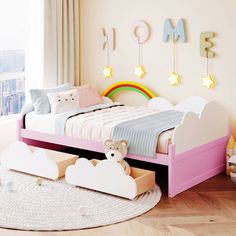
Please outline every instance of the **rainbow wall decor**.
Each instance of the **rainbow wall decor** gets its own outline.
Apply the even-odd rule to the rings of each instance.
[[[147,100],[149,100],[152,98],[156,97],[156,95],[149,89],[143,85],[135,82],[126,81],[122,81],[114,84],[110,86],[104,91],[103,96],[109,97],[110,98],[116,93],[120,91],[127,90],[132,90],[137,92],[141,94],[146,97]]]

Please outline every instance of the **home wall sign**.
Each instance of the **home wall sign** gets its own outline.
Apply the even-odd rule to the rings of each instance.
[[[163,38],[163,42],[169,42],[170,38],[173,44],[173,70],[170,74],[169,79],[171,85],[179,85],[181,80],[181,76],[177,73],[176,63],[177,65],[176,48],[176,44],[179,38],[183,44],[184,43],[187,42],[186,36],[186,32],[185,28],[184,19],[180,19],[177,24],[176,27],[173,27],[173,26],[170,19],[166,19],[164,23]]]
[[[205,58],[206,58],[206,76],[202,77],[202,85],[210,89],[214,88],[216,85],[216,81],[213,74],[211,73],[209,73],[209,58],[211,59],[215,57],[215,54],[212,50],[212,48],[214,44],[210,40],[215,37],[215,33],[213,32],[202,32],[200,35],[200,55]]]
[[[171,19],[165,19],[164,24],[162,39],[163,43],[167,43],[171,42],[173,46],[173,68],[168,79],[169,79],[171,85],[179,85],[181,82],[181,77],[177,70],[177,52],[176,45],[179,41],[183,43],[187,43],[187,37],[186,33],[185,20],[181,18],[177,22],[176,26],[173,25]],[[144,20],[137,20],[132,24],[131,29],[131,35],[138,47],[138,65],[134,68],[134,73],[138,78],[142,78],[146,75],[146,70],[143,64],[143,45],[149,40],[151,32],[150,27]],[[214,45],[211,40],[211,39],[215,37],[215,32],[206,32],[200,33],[200,56],[206,58],[206,75],[201,78],[202,82],[202,85],[210,89],[216,87],[216,81],[214,77],[213,73],[209,72],[209,59],[215,58],[215,53],[212,49]],[[106,64],[102,72],[105,78],[110,78],[113,74],[113,69],[111,65],[111,52],[116,49],[116,32],[115,28],[106,29],[103,27],[100,34],[101,44],[102,50],[106,51]]]
[[[150,29],[148,25],[145,21],[141,20],[137,20],[132,26],[131,30],[131,34],[134,40],[137,44],[138,48],[138,65],[139,66],[135,67],[134,72],[135,76],[140,77],[138,78],[143,78],[146,72],[144,67],[142,63],[142,45],[149,39],[150,35]]]
[[[102,72],[106,79],[112,77],[113,71],[110,60],[111,60],[111,50],[113,50],[114,51],[116,47],[116,40],[115,42],[116,37],[115,30],[114,28],[110,29],[109,30],[107,34],[105,28],[102,28],[101,31],[101,42],[102,50],[106,50],[107,57],[106,60],[106,65],[103,70]]]

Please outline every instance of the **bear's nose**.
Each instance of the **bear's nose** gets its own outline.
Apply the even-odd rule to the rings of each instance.
[[[111,153],[111,155],[113,158],[115,154],[113,153]]]

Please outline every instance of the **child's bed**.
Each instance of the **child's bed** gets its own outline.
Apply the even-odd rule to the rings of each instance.
[[[220,109],[216,103],[207,101],[198,97],[192,97],[184,100],[174,107],[166,100],[162,98],[154,98],[150,100],[147,107],[138,107],[116,106],[103,110],[99,110],[71,117],[66,122],[64,135],[57,133],[55,129],[55,122],[57,115],[48,114],[44,115],[37,115],[33,112],[28,113],[25,118],[19,121],[19,139],[31,145],[42,146],[43,142],[47,143],[49,148],[53,148],[53,144],[72,147],[100,152],[104,152],[102,140],[110,137],[111,131],[115,126],[123,121],[127,121],[131,119],[151,115],[159,111],[174,110],[184,112],[182,119],[181,124],[173,129],[167,130],[160,135],[158,140],[156,153],[155,157],[133,154],[129,153],[127,158],[168,166],[168,192],[171,197],[223,171],[225,166],[225,159],[224,157],[226,145],[229,137],[229,125],[227,117],[224,111]]]

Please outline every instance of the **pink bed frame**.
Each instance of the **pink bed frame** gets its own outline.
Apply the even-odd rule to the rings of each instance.
[[[182,192],[200,183],[209,178],[221,173],[225,168],[225,154],[226,146],[230,135],[225,136],[182,153],[176,154],[174,144],[169,145],[168,154],[161,154],[157,153],[156,158],[128,154],[127,158],[168,166],[168,193],[169,197],[173,197]],[[104,148],[102,143],[74,138],[32,131],[28,130],[24,128],[23,120],[19,120],[19,132],[18,136],[20,140],[30,145],[52,149],[57,149],[65,146],[89,150],[104,153]]]

